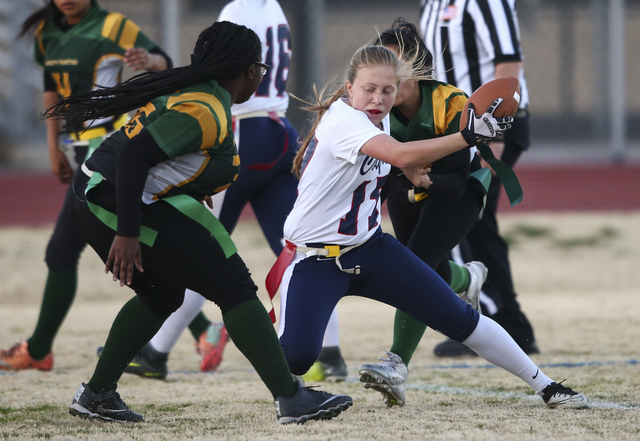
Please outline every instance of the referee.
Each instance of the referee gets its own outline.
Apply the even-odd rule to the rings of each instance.
[[[420,25],[426,44],[434,57],[434,74],[438,80],[457,86],[469,95],[483,84],[493,79],[511,76],[519,79],[521,88],[521,101],[511,129],[505,133],[503,140],[488,143],[495,156],[513,168],[521,154],[529,145],[529,97],[523,69],[523,58],[516,9],[516,0],[421,0],[422,10]],[[508,245],[499,233],[496,215],[501,185],[500,178],[492,172],[492,179],[483,216],[471,230],[461,245],[462,258],[466,261],[477,260],[483,262],[488,268],[488,277],[484,285],[481,300],[483,312],[503,326],[527,354],[539,353],[531,325],[517,302],[510,269]],[[465,346],[453,340],[448,340],[437,345],[434,350],[436,356],[476,355]]]

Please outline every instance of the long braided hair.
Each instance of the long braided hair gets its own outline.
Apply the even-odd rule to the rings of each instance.
[[[75,94],[58,102],[45,111],[43,118],[65,119],[65,127],[73,127],[82,122],[122,114],[140,107],[157,97],[212,79],[230,79],[244,72],[261,57],[261,43],[255,32],[244,26],[224,21],[215,23],[201,32],[195,46],[190,65],[157,72],[145,72],[115,86],[107,88],[100,88],[87,92]]]

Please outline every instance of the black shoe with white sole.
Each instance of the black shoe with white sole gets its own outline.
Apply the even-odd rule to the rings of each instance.
[[[559,383],[553,382],[542,390],[541,394],[544,401],[549,408],[583,408],[587,406],[587,399],[581,394],[567,387],[562,385],[562,382]]]
[[[277,422],[283,424],[294,423],[303,424],[307,421],[312,420],[328,420],[338,415],[352,405],[353,401],[350,396],[342,395],[334,395],[324,391],[314,390],[309,387],[304,387],[298,379],[296,379],[298,390],[294,396],[288,398],[282,397],[276,398],[274,402],[276,409]]]
[[[75,395],[69,408],[69,414],[87,419],[101,419],[106,421],[125,422],[139,422],[143,421],[143,416],[130,410],[115,390],[101,393],[97,393],[88,385],[83,382],[79,389]]]

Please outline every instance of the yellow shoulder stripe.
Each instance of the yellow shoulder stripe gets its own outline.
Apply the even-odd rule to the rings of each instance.
[[[167,108],[188,114],[198,121],[202,132],[202,143],[200,147],[201,150],[208,148],[220,143],[228,136],[227,129],[228,121],[224,107],[220,101],[213,95],[201,92],[195,92],[172,96],[167,102]]]
[[[440,136],[445,134],[450,123],[457,114],[462,111],[467,101],[467,99],[458,88],[450,85],[440,85],[434,90],[432,95],[434,124],[436,135]],[[448,105],[440,105],[440,103],[444,103],[448,100]]]
[[[114,42],[116,42],[120,29],[121,24],[125,17],[121,14],[117,13],[109,13],[105,19],[101,34],[105,38],[107,38]]]
[[[118,43],[120,47],[126,50],[133,48],[137,39],[139,32],[139,27],[135,23],[130,20],[126,20],[124,28],[121,35]]]
[[[43,45],[42,36],[42,32],[44,27],[46,23],[45,19],[41,20],[37,26],[35,33],[35,38],[40,51],[43,55],[45,54],[45,50]]]

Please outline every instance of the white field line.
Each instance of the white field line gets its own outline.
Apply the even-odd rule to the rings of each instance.
[[[518,392],[500,392],[483,389],[470,389],[466,388],[442,386],[435,385],[408,383],[405,388],[412,390],[418,390],[426,392],[451,394],[452,395],[474,395],[484,397],[490,397],[511,398],[531,400],[538,400],[542,403],[541,397],[534,394],[529,394]],[[635,410],[640,409],[640,405],[610,402],[601,400],[594,400],[587,397],[588,401],[588,408],[615,409]]]

